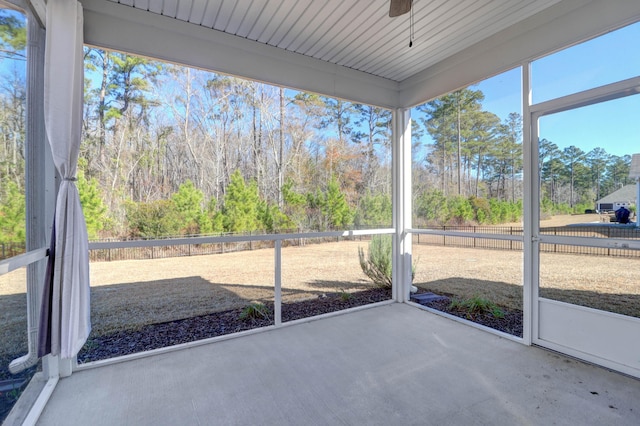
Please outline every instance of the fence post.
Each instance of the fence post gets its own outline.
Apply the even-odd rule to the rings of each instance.
[[[510,240],[510,250],[513,250],[513,240]],[[513,227],[510,227],[510,236],[513,236]]]
[[[476,248],[476,239],[477,241],[476,237],[473,237],[473,248]],[[473,228],[473,232],[475,235],[477,228],[474,224]]]

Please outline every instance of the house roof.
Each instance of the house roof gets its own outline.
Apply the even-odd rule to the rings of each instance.
[[[636,198],[636,185],[626,185],[618,190],[604,197],[596,202],[598,204],[608,203],[625,202],[634,202]]]

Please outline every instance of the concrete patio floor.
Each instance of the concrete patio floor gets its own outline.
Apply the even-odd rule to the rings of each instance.
[[[640,381],[538,348],[528,347],[405,304],[394,303],[310,322],[149,357],[76,372],[70,377],[61,379],[39,420],[38,425],[428,425],[640,425]]]

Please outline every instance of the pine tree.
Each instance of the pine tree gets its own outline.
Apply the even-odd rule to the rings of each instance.
[[[369,192],[365,196],[360,199],[358,208],[355,214],[355,223],[358,227],[379,226],[390,226],[392,221],[392,205],[390,196],[385,194],[373,194]]]
[[[85,220],[89,239],[95,239],[98,235],[99,231],[104,230],[108,223],[107,209],[101,196],[98,181],[94,178],[87,180],[83,172],[78,170],[77,177],[78,177],[77,186]]]
[[[283,189],[284,207],[283,212],[288,218],[291,223],[291,227],[301,228],[305,226],[305,220],[307,216],[307,200],[305,196],[295,191],[293,187],[293,180],[289,180],[284,183]]]
[[[223,209],[225,230],[229,232],[244,232],[257,230],[260,227],[259,214],[258,210],[260,201],[256,184],[253,180],[248,186],[239,170],[235,170],[231,176],[230,181],[225,193]]]
[[[203,209],[204,195],[199,189],[197,189],[191,180],[188,180],[181,185],[178,190],[171,198],[177,211],[181,217],[182,227],[184,233],[189,234],[194,234],[211,231],[211,223]]]
[[[18,13],[12,11],[4,10],[0,12],[0,59],[8,58],[9,59],[26,59],[25,51],[27,42],[26,23],[25,19]]]
[[[334,176],[328,183],[327,188],[321,207],[324,216],[328,227],[333,229],[338,228],[343,228],[347,227],[353,223],[354,214],[348,204],[337,180]]]
[[[6,196],[0,199],[0,242],[25,242],[26,234],[26,211],[25,196],[16,183],[10,181],[6,183]]]

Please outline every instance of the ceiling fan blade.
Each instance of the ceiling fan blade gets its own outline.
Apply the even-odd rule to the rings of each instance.
[[[396,17],[408,13],[411,9],[412,4],[412,0],[390,0],[390,4],[389,17]]]

